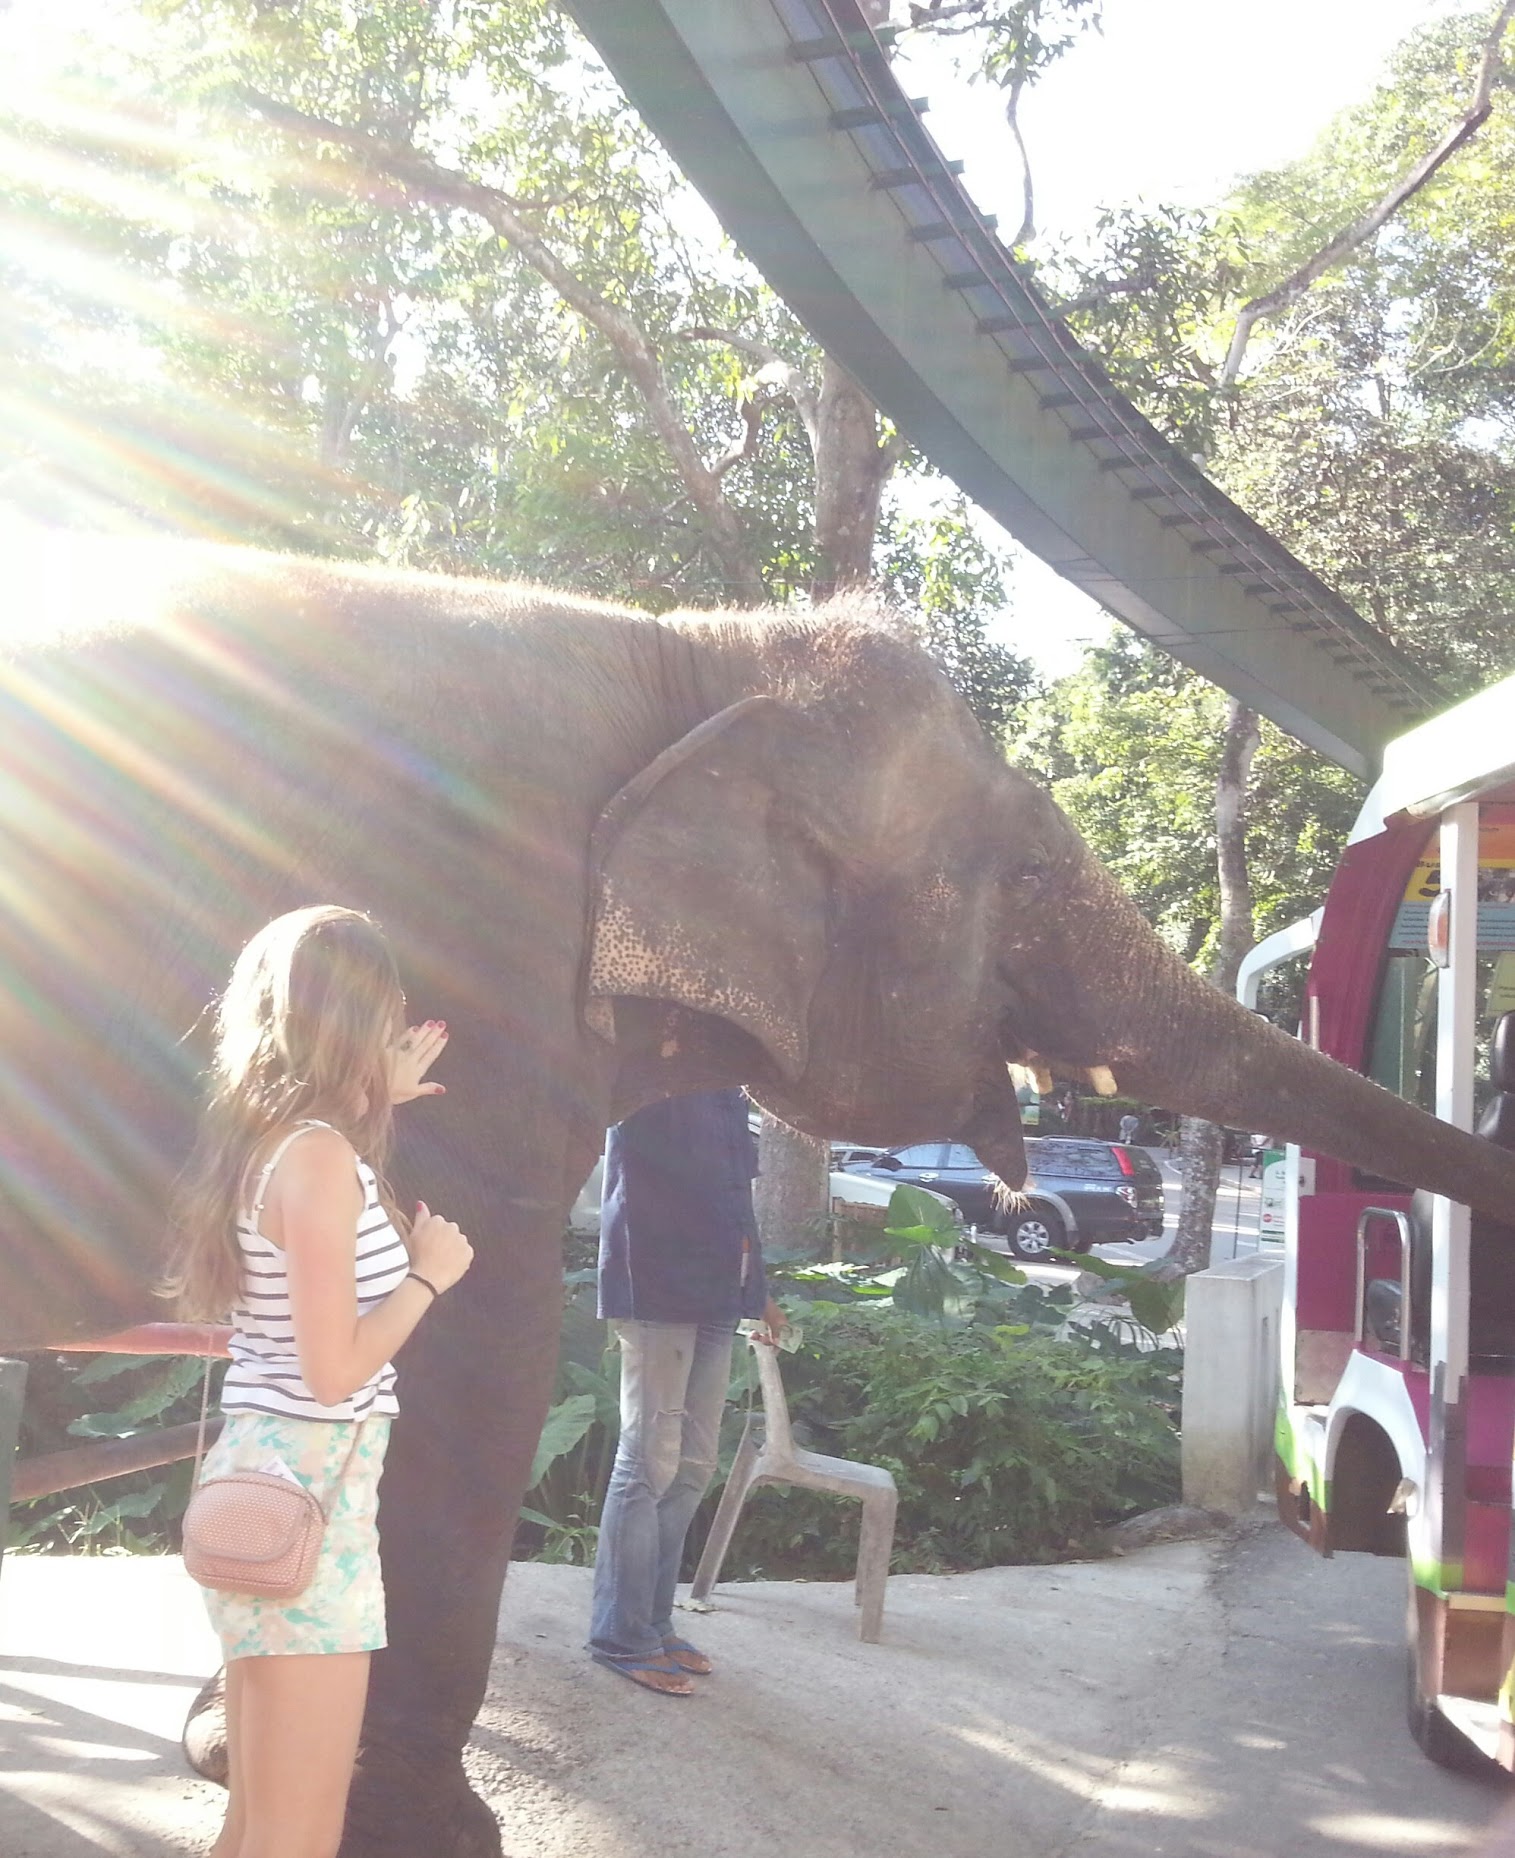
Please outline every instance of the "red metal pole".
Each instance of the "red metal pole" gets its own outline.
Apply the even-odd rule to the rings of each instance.
[[[126,1439],[103,1440],[87,1445],[16,1461],[12,1473],[11,1501],[22,1502],[137,1471],[175,1463],[195,1455],[198,1423],[189,1423]],[[218,1436],[223,1422],[217,1417],[206,1421],[207,1446]]]
[[[118,1332],[109,1336],[90,1339],[72,1339],[48,1345],[46,1352],[90,1352],[144,1355],[227,1356],[231,1328],[225,1325],[170,1323],[148,1323]]]

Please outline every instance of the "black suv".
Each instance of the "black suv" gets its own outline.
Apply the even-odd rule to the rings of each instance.
[[[1005,1235],[1017,1257],[1036,1258],[1056,1247],[1086,1252],[1093,1244],[1127,1241],[1162,1235],[1164,1215],[1162,1176],[1157,1164],[1142,1149],[1091,1139],[1050,1137],[1027,1139],[1027,1205],[1007,1212],[996,1204],[998,1181],[971,1149],[961,1144],[938,1142],[910,1145],[845,1162],[846,1170],[927,1187],[959,1204],[968,1223]]]

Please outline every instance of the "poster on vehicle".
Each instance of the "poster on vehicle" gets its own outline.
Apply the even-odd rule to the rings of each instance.
[[[1286,1186],[1286,1155],[1284,1150],[1270,1147],[1262,1150],[1258,1232],[1260,1240],[1283,1240],[1285,1228]]]
[[[1483,951],[1515,950],[1515,821],[1484,820],[1479,829],[1478,946]],[[1438,838],[1433,834],[1412,874],[1390,932],[1389,947],[1396,951],[1426,952],[1430,907],[1442,889]]]
[[[1260,1241],[1283,1242],[1285,1237],[1287,1194],[1287,1151],[1280,1148],[1268,1147],[1262,1150],[1258,1231]],[[1300,1163],[1300,1195],[1309,1195],[1314,1193],[1314,1158],[1301,1156]]]

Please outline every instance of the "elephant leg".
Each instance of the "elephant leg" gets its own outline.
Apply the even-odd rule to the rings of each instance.
[[[182,1735],[182,1747],[192,1769],[206,1779],[223,1786],[228,1785],[229,1763],[226,1734],[225,1695],[225,1670],[224,1666],[201,1689],[191,1704]]]
[[[561,1316],[560,1233],[544,1230],[542,1208],[517,1201],[524,1217],[516,1233],[478,1245],[473,1267],[459,1292],[442,1299],[398,1359],[400,1416],[395,1423],[380,1492],[379,1524],[388,1620],[388,1647],[374,1658],[368,1707],[349,1807],[341,1858],[498,1858],[501,1843],[495,1817],[467,1785],[461,1758],[486,1689],[513,1529],[553,1385]],[[492,1223],[496,1231],[512,1209],[497,1202]]]

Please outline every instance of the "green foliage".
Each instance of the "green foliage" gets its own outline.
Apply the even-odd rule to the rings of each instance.
[[[965,0],[913,0],[909,10],[910,29],[930,37],[957,39],[960,49],[960,63],[968,76],[1006,90],[1017,90],[1036,81],[1088,31],[1100,29],[1104,0]]]
[[[28,1457],[67,1449],[73,1439],[130,1438],[197,1419],[205,1364],[202,1358],[66,1355],[33,1357],[30,1362],[20,1441],[21,1454]],[[90,1553],[109,1552],[153,1553],[175,1548],[192,1476],[191,1461],[131,1474],[13,1506],[10,1541],[14,1547]],[[98,1388],[109,1382],[115,1403],[104,1410],[82,1410],[100,1402]],[[222,1368],[212,1369],[212,1411]]]
[[[1219,903],[1215,853],[1214,797],[1226,703],[1224,693],[1134,638],[1122,637],[1087,654],[1084,667],[1027,704],[1010,739],[1010,759],[1049,785],[1053,796],[1163,934],[1189,961],[1206,961],[1218,931]],[[1360,783],[1265,722],[1253,767],[1247,844],[1258,933],[1268,933],[1319,905],[1361,799]]]
[[[708,463],[729,455],[749,408],[762,410],[760,445],[725,471],[720,484],[770,596],[782,601],[806,590],[816,565],[814,464],[796,407],[764,357],[774,355],[817,378],[820,357],[807,334],[737,254],[565,20],[546,0],[387,0],[355,11],[326,0],[250,9],[231,0],[163,0],[113,15],[108,58],[92,37],[38,62],[46,79],[9,97],[12,135],[35,156],[0,177],[0,205],[20,229],[0,267],[14,303],[5,380],[15,407],[0,444],[8,497],[32,513],[71,523],[151,525],[448,570],[536,579],[653,609],[721,602],[734,590],[623,356],[477,215],[412,197],[329,145],[292,141],[249,101],[264,97],[417,151],[497,191],[563,267],[647,334],[676,415]],[[903,524],[888,545],[890,583],[929,583],[929,641],[991,728],[1013,703],[1024,670],[985,642],[982,621],[1003,608],[1003,564],[954,517],[954,533]]]
[[[902,1489],[895,1566],[925,1570],[1055,1558],[1085,1543],[1098,1525],[1172,1497],[1176,1476],[1175,1420],[1180,1356],[1144,1336],[1138,1345],[1105,1326],[1071,1324],[1072,1290],[1034,1285],[1005,1257],[966,1239],[939,1198],[903,1183],[891,1195],[884,1228],[860,1228],[858,1240],[873,1255],[852,1263],[792,1264],[770,1273],[791,1317],[785,1375],[798,1436],[817,1449],[890,1467]],[[612,1349],[588,1359],[599,1338],[582,1291],[568,1299],[560,1383],[538,1452],[519,1553],[550,1560],[588,1561],[617,1436],[618,1358]],[[748,1500],[729,1567],[776,1577],[847,1572],[856,1553],[856,1508],[818,1494],[785,1488],[759,1491]],[[697,1554],[756,1390],[747,1349],[739,1346],[722,1427],[721,1473],[691,1534],[691,1557]],[[1135,1321],[1158,1325],[1174,1292],[1147,1280],[1130,1286]],[[1102,1275],[1137,1277],[1111,1266]]]
[[[1177,1500],[1178,1458],[1175,1425],[1180,1357],[1170,1351],[1142,1351],[1102,1334],[1061,1333],[1028,1323],[945,1325],[923,1321],[885,1306],[809,1304],[803,1343],[785,1362],[786,1388],[798,1438],[813,1449],[888,1467],[901,1489],[894,1566],[897,1571],[947,1571],[1017,1561],[1042,1561],[1092,1549],[1099,1529],[1143,1509]],[[838,1576],[850,1573],[856,1557],[857,1506],[821,1494],[777,1488],[753,1493],[735,1538],[727,1569],[752,1577]]]
[[[619,1353],[596,1314],[593,1272],[572,1272],[565,1294],[557,1382],[531,1470],[516,1550],[520,1557],[584,1565],[593,1560],[599,1511],[614,1456],[619,1427]]]
[[[877,576],[892,599],[918,619],[925,644],[991,737],[1002,737],[1033,687],[1034,675],[1030,662],[987,636],[987,626],[1002,616],[1009,603],[1004,558],[993,552],[973,525],[966,499],[956,495],[928,517],[905,518],[895,506],[884,511],[878,542]]]
[[[1118,382],[1162,428],[1202,455],[1216,481],[1456,694],[1478,688],[1515,665],[1515,624],[1508,595],[1515,552],[1515,117],[1503,92],[1477,135],[1374,236],[1253,333],[1240,382],[1226,395],[1213,389],[1241,305],[1280,283],[1428,153],[1465,108],[1491,7],[1431,23],[1400,45],[1386,83],[1329,125],[1307,157],[1246,179],[1210,212],[1131,208],[1101,216],[1089,249],[1063,245],[1044,256],[1043,279]]]
[[[1175,1329],[1184,1317],[1185,1285],[1182,1279],[1166,1279],[1153,1276],[1146,1265],[1135,1265],[1106,1260],[1091,1254],[1055,1251],[1054,1255],[1077,1266],[1081,1271],[1097,1276],[1119,1287],[1128,1302],[1134,1321],[1146,1331],[1149,1340],[1155,1343]]]
[[[1213,391],[1249,261],[1248,231],[1239,216],[1160,205],[1151,209],[1127,207],[1102,210],[1087,241],[1050,241],[1041,261],[1042,278],[1083,343],[1101,360],[1114,383],[1135,401],[1163,434],[1190,452],[1210,450],[1229,409]]]

